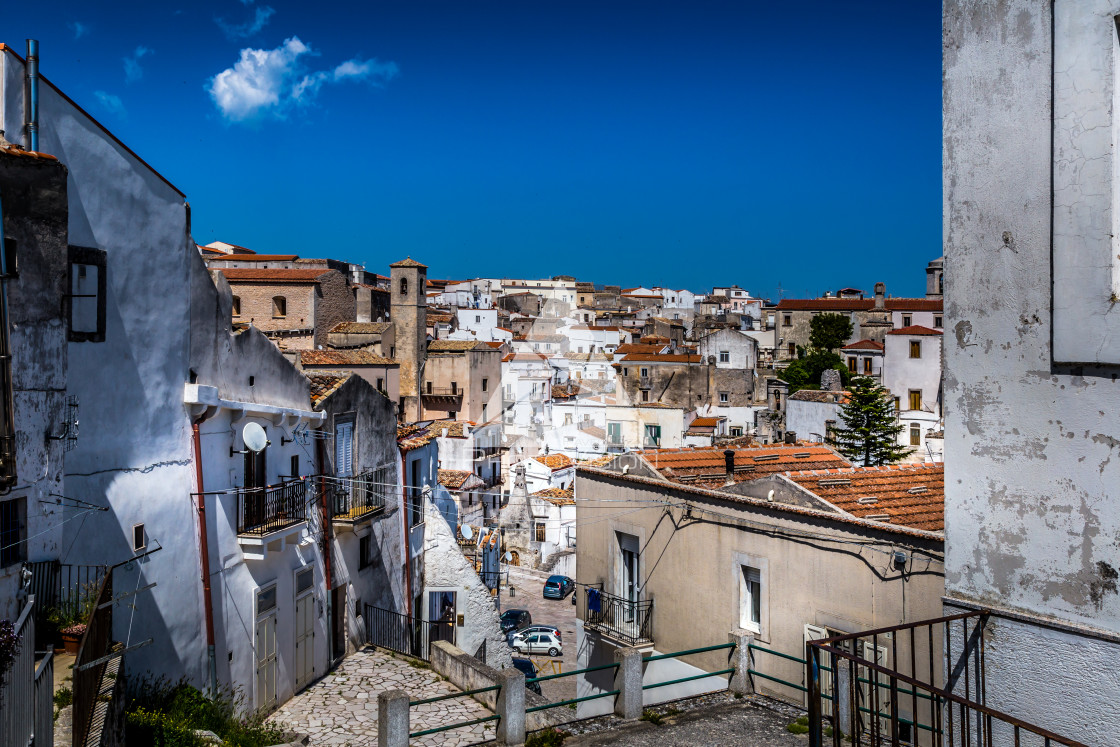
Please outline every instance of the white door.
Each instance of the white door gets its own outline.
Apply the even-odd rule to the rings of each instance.
[[[829,699],[832,695],[832,681],[831,672],[823,671],[823,667],[832,668],[831,654],[821,651],[819,662],[821,669],[820,673],[821,709],[822,716],[832,716],[832,703]],[[804,642],[823,639],[830,637],[829,632],[825,628],[807,624],[804,630]],[[805,682],[807,688],[809,683]]]
[[[860,665],[858,669],[860,680],[860,696],[863,707],[873,711],[877,705],[880,716],[878,728],[880,734],[890,734],[890,723],[889,716],[891,711],[889,679],[887,676]],[[877,647],[870,641],[859,640],[858,645],[858,654],[864,660],[871,661],[884,668],[888,666],[888,649],[882,643]],[[870,733],[872,713],[861,712],[861,720],[866,730]],[[872,682],[878,683],[878,688],[873,687]]]
[[[260,618],[256,626],[256,634],[255,649],[257,664],[256,675],[256,686],[257,708],[261,710],[269,710],[275,705],[277,698],[277,659],[276,636],[276,615],[274,613]]]
[[[314,622],[315,602],[313,594],[305,594],[296,600],[295,609],[295,624],[296,628],[295,651],[295,692],[299,691],[314,678]]]

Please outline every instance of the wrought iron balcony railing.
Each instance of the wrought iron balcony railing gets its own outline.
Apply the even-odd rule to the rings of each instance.
[[[330,488],[329,498],[333,520],[344,522],[356,522],[384,508],[386,491],[385,478],[376,471],[368,471],[350,479],[349,483],[338,484]]]
[[[586,593],[586,610],[584,619],[585,625],[609,637],[632,646],[653,644],[652,618],[653,599],[633,601],[612,595],[594,588],[587,588]]]
[[[280,485],[261,488],[247,488],[237,491],[238,509],[238,534],[258,536],[281,530],[289,526],[306,520],[306,482],[298,479]]]

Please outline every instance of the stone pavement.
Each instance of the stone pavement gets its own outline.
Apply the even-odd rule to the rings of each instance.
[[[310,735],[310,745],[332,745],[358,747],[374,747],[377,743],[377,694],[384,691],[398,689],[408,692],[414,700],[455,692],[460,690],[429,668],[415,666],[405,657],[394,657],[380,650],[365,648],[346,658],[337,668],[278,709],[268,720],[290,731]],[[412,707],[410,731],[420,731],[453,722],[470,720],[490,715],[490,711],[472,698],[465,697]],[[493,721],[413,739],[411,745],[458,747],[494,738]]]

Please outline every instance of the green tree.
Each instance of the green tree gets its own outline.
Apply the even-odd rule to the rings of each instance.
[[[809,351],[802,357],[790,362],[782,373],[782,379],[788,383],[790,394],[802,389],[819,389],[823,371],[830,368],[837,369],[840,373],[842,382],[846,387],[851,375],[840,356],[834,352],[814,349]]]
[[[868,377],[858,376],[852,378],[849,388],[850,395],[847,403],[842,407],[841,415],[846,427],[833,429],[827,439],[828,444],[854,463],[866,466],[874,466],[895,463],[907,456],[913,450],[898,443],[898,436],[905,428],[897,420],[890,392]]]
[[[817,350],[834,351],[842,347],[853,334],[853,325],[851,320],[844,315],[832,313],[823,313],[812,318],[810,324],[810,347]]]

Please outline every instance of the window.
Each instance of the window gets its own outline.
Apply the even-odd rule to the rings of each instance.
[[[743,428],[740,426],[733,426],[729,428],[729,435],[732,437],[741,437],[743,434]]]
[[[236,296],[232,296],[232,316],[241,316],[241,301],[240,297],[235,295]]]
[[[540,542],[546,542],[546,527],[545,523],[541,522],[537,522],[535,525],[535,541]]]
[[[282,296],[276,296],[272,298],[273,306],[273,318],[283,318],[287,316],[286,298]]]
[[[385,393],[384,378],[378,377],[376,380],[376,386],[377,390],[383,394]]]
[[[371,565],[372,547],[372,534],[359,538],[358,561],[358,569],[361,570]]]
[[[612,444],[622,444],[621,429],[622,424],[619,422],[608,422],[607,427],[607,431],[608,441]]]
[[[19,274],[17,246],[17,241],[11,237],[6,237],[3,244],[4,260],[8,278],[18,278]]]
[[[484,377],[481,381],[481,392],[488,392],[488,378]]]
[[[481,317],[480,315],[476,315],[475,318],[475,322],[477,323],[481,323]]]
[[[917,340],[912,340],[909,344],[909,357],[912,359],[921,359],[921,341]]]
[[[650,447],[660,447],[661,429],[659,425],[645,425],[645,446]]]
[[[311,589],[314,581],[314,573],[313,568],[307,567],[296,572],[295,587],[295,591],[297,595],[301,594]]]
[[[908,327],[912,325],[912,315],[902,315],[902,327]]]
[[[433,391],[433,382],[429,381],[425,383],[426,389],[426,393],[430,395]]]
[[[294,479],[298,479],[299,475],[299,455],[297,454],[291,456],[290,461],[290,472],[289,476]]]
[[[792,327],[792,314],[783,314],[783,318],[782,327]]]
[[[922,394],[921,390],[909,390],[909,410],[922,410]]]
[[[649,369],[643,366],[640,370],[640,376],[644,378],[649,376]]]
[[[910,425],[910,446],[920,446],[921,442],[920,431],[920,426],[917,422]]]
[[[70,320],[69,340],[76,342],[101,342],[105,341],[107,287],[106,280],[106,253],[101,250],[71,246],[69,250],[70,282],[70,301],[69,312]]]
[[[857,372],[858,367],[857,362],[857,358],[853,357],[848,357],[848,367],[849,371],[853,373]]]
[[[719,402],[722,406],[728,404],[729,400],[729,392],[719,392]]]
[[[488,406],[484,403],[482,406],[482,418],[483,422],[487,422],[487,412]]]
[[[649,394],[648,390],[641,390],[641,401],[644,402],[648,402],[649,400]]]
[[[864,358],[864,374],[871,375],[873,371],[872,357],[868,356]]]
[[[457,382],[453,381],[451,383],[451,393],[453,394],[457,394],[458,392]]]
[[[628,369],[627,367],[623,367],[622,372],[623,370],[623,376],[628,376]]]
[[[719,363],[730,363],[730,352],[722,349],[719,353]]]
[[[408,279],[405,277],[401,277],[399,284],[399,295],[404,296],[408,295]]]
[[[257,590],[257,614],[260,615],[275,609],[277,604],[277,586],[273,582],[270,586]]]
[[[335,423],[335,475],[339,477],[349,477],[353,475],[353,450],[354,422],[352,419]]]
[[[762,598],[761,570],[747,566],[740,566],[740,592],[739,615],[739,627],[761,634]]]
[[[937,314],[934,318],[934,327],[939,329],[943,327],[943,317]]]
[[[26,547],[24,531],[25,498],[21,497],[0,502],[0,567],[6,567],[14,564],[24,559]]]
[[[901,409],[900,398],[898,397],[894,397],[895,410],[897,414]]]
[[[418,459],[410,462],[410,478],[408,490],[409,504],[410,528],[415,526],[424,522],[424,512],[423,499],[421,488],[420,462]]]
[[[564,413],[564,425],[572,425],[573,421],[572,413]]]

